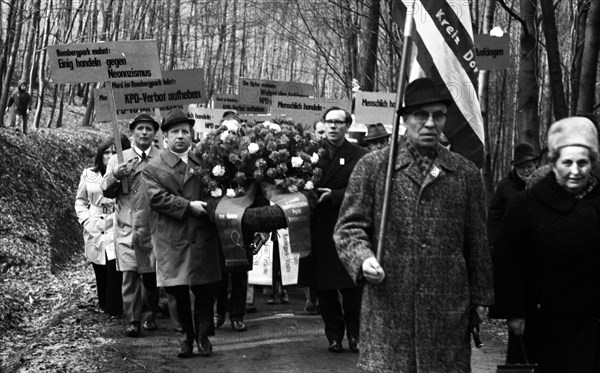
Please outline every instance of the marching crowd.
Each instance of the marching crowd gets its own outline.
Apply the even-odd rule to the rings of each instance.
[[[383,241],[379,243],[389,152],[389,135],[382,124],[370,126],[366,137],[357,145],[346,139],[353,118],[345,109],[329,107],[312,130],[326,141],[317,165],[323,172],[311,216],[311,255],[300,260],[299,284],[306,288],[306,310],[319,312],[323,320],[328,351],[343,352],[345,337],[349,351],[359,352],[358,366],[369,371],[412,372],[470,372],[472,319],[483,320],[489,306],[489,316],[507,320],[509,335],[507,363],[536,362],[544,372],[596,372],[599,354],[600,277],[600,190],[598,186],[598,136],[595,123],[586,117],[570,117],[554,123],[548,131],[547,164],[534,172],[540,158],[528,143],[515,146],[511,172],[498,185],[488,209],[480,169],[442,144],[449,101],[428,78],[420,78],[408,84],[400,113],[407,131],[398,142],[392,174],[388,221]],[[160,123],[143,113],[130,122],[131,140],[120,138],[123,156],[119,161],[112,139],[99,146],[94,166],[83,171],[74,206],[84,232],[86,257],[92,262],[97,284],[99,306],[110,315],[124,314],[127,320],[126,336],[139,337],[143,330],[154,330],[159,298],[164,288],[173,324],[182,335],[177,357],[192,357],[195,343],[200,356],[212,354],[210,338],[224,322],[228,311],[233,330],[244,331],[249,267],[226,268],[215,224],[201,178],[193,170],[204,166],[192,150],[193,122],[180,109],[172,109]],[[165,150],[159,151],[153,144],[159,128],[165,136]],[[263,237],[263,232],[243,232],[244,245]],[[274,279],[274,294],[287,303],[287,293]]]

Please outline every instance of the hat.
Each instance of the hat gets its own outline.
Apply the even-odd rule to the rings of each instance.
[[[365,132],[359,131],[348,131],[348,141],[353,142],[351,143],[356,143],[360,144],[363,140],[365,135]]]
[[[181,109],[176,108],[169,111],[165,117],[162,122],[161,130],[165,133],[173,126],[177,124],[184,123],[188,124],[192,126],[195,124],[195,120],[188,117]]]
[[[159,128],[159,124],[156,120],[146,113],[142,113],[136,117],[135,118],[130,124],[129,127],[131,131],[133,131],[138,123],[144,122],[152,124],[153,127],[155,132],[157,132]]]
[[[593,150],[598,151],[598,138],[597,131],[592,121],[584,117],[575,116],[562,119],[552,124],[548,132],[548,144],[549,152],[552,153],[563,147],[570,146],[583,146]]]
[[[437,103],[441,103],[448,106],[453,102],[450,99],[443,97],[435,83],[429,78],[419,78],[409,83],[406,89],[404,99],[404,104],[400,111],[400,115],[406,112],[410,109],[419,106]]]
[[[374,124],[368,125],[368,130],[366,135],[363,139],[363,142],[366,143],[370,141],[377,140],[385,138],[389,138],[391,136],[387,131],[382,123],[376,123],[378,124]]]
[[[22,79],[18,81],[18,87],[19,87],[24,84],[28,84],[28,81],[26,79]]]
[[[538,158],[534,151],[534,148],[528,143],[521,143],[516,145],[513,152],[513,159],[511,162],[512,165],[517,165],[524,162],[534,160]]]

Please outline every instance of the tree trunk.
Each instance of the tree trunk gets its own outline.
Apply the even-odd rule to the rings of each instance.
[[[177,65],[177,44],[179,29],[179,22],[180,14],[179,10],[180,6],[180,0],[176,0],[173,5],[173,13],[171,19],[171,26],[170,51],[169,60],[167,66],[167,70],[174,70]]]
[[[575,115],[577,109],[579,93],[579,85],[582,65],[582,61],[584,46],[586,22],[588,13],[590,0],[583,0],[574,4],[578,4],[576,20],[574,22],[573,29],[574,37],[572,49],[573,58],[571,63],[570,78],[571,90],[570,115]]]
[[[49,38],[51,31],[51,20],[50,20],[52,12],[53,0],[50,0],[48,7],[46,9],[46,21],[43,33],[43,41],[41,46],[42,52],[41,52],[38,70],[38,82],[39,86],[38,91],[38,98],[36,107],[36,111],[34,119],[34,124],[35,128],[39,128],[41,119],[43,104],[44,91],[46,86],[45,77],[45,69],[46,63],[47,49]]]
[[[236,78],[235,74],[236,68],[235,70],[237,55],[237,40],[236,36],[237,30],[237,0],[233,0],[233,18],[231,36],[231,60],[230,65],[229,76],[228,93],[235,93]]]
[[[565,99],[562,75],[560,55],[558,41],[558,32],[556,26],[556,21],[554,11],[553,0],[541,0],[541,5],[543,17],[543,27],[546,43],[546,48],[552,101],[555,120],[559,120],[568,116],[568,112]]]
[[[365,29],[362,35],[362,46],[360,56],[360,60],[362,68],[358,70],[363,72],[358,74],[361,76],[360,83],[362,91],[375,91],[375,85],[378,47],[379,31],[379,22],[381,7],[380,0],[366,0],[365,3],[366,12],[365,17]]]
[[[491,162],[490,128],[489,119],[489,77],[490,71],[479,71],[478,93],[483,123],[485,141],[484,145],[486,150],[483,168],[483,173],[487,196],[487,200],[490,201],[494,191],[492,167]],[[482,31],[484,34],[488,34],[494,23],[494,15],[496,3],[494,0],[486,3],[483,20]]]
[[[539,86],[537,79],[537,43],[535,17],[537,4],[537,0],[520,0],[520,13],[525,22],[521,30],[520,61],[518,89],[518,107],[520,130],[520,135],[519,142],[529,142],[538,154],[540,150],[539,137],[538,96]]]
[[[577,109],[577,113],[586,114],[591,114],[594,110],[594,104],[596,93],[596,81],[598,65],[599,45],[600,41],[598,36],[600,32],[600,2],[596,0],[591,2],[591,6],[587,17],[586,26],[584,48],[582,60],[582,66],[581,77],[579,85],[579,93]]]
[[[22,4],[19,3],[19,7],[17,10],[16,21],[15,26],[14,41],[12,44],[6,72],[5,79],[4,83],[2,87],[2,92],[0,98],[0,113],[4,113],[6,110],[6,106],[8,99],[11,94],[10,87],[10,82],[11,82],[18,55],[19,46],[20,42],[20,36],[22,28],[22,23],[23,15]],[[3,114],[2,116],[2,122],[3,120]]]

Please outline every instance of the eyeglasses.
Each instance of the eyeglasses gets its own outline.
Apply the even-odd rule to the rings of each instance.
[[[337,125],[346,124],[346,121],[344,120],[325,120],[324,123],[327,124],[335,124]]]
[[[432,118],[434,124],[438,125],[444,123],[447,117],[447,114],[441,111],[438,111],[430,113],[425,111],[415,111],[415,112],[408,114],[413,116],[418,123],[423,124],[427,122],[430,117]]]

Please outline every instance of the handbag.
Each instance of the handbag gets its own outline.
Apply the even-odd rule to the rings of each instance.
[[[528,360],[522,336],[520,336],[519,339],[522,350],[525,363],[519,364],[510,364],[498,365],[497,368],[496,373],[539,373],[540,371],[539,367],[537,363],[529,363]]]

